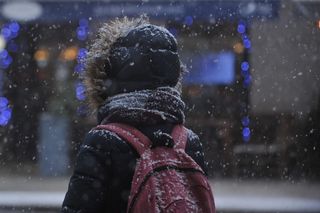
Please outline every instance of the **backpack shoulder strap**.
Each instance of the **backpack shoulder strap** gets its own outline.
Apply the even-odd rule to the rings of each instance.
[[[120,137],[133,146],[140,156],[148,149],[150,149],[152,143],[151,142],[148,137],[145,136],[145,135],[135,128],[131,126],[125,124],[115,123],[110,123],[108,124],[103,125],[99,125],[95,128],[98,129],[103,129],[108,130],[115,133]]]
[[[175,143],[174,148],[177,149],[181,149],[185,150],[186,145],[188,137],[188,130],[182,125],[176,125],[173,130],[171,135]]]

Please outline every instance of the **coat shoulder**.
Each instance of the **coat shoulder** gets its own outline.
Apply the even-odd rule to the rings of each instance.
[[[207,166],[205,161],[204,160],[204,154],[201,142],[200,141],[199,136],[195,133],[192,130],[188,129],[188,140],[186,145],[186,149],[185,149],[187,154],[194,159],[203,170],[207,175]]]
[[[187,144],[190,148],[196,149],[200,147],[202,147],[202,145],[200,141],[199,136],[190,129],[187,128],[188,141]]]
[[[87,133],[84,141],[81,148],[88,149],[90,149],[101,152],[107,152],[107,153],[116,151],[117,152],[126,152],[130,149],[127,143],[120,138],[117,134],[108,130],[100,129],[92,129]]]

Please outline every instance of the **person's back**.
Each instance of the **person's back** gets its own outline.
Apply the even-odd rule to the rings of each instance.
[[[172,140],[170,135],[175,125],[184,124],[184,103],[181,99],[179,89],[183,68],[177,52],[177,43],[174,37],[164,28],[149,24],[146,20],[139,19],[129,20],[125,18],[106,25],[100,29],[99,36],[90,50],[86,63],[87,69],[86,79],[88,96],[94,109],[97,109],[98,124],[121,123],[129,125],[139,130],[152,141],[152,147],[167,146]],[[133,177],[139,155],[132,146],[112,131],[101,129],[92,129],[87,135],[77,157],[74,173],[71,178],[68,191],[63,203],[62,212],[66,213],[79,212],[126,212]],[[206,172],[201,144],[197,135],[188,129],[187,134],[186,153]]]

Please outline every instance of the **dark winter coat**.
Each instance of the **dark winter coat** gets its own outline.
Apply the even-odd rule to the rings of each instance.
[[[128,197],[130,192],[131,184],[138,156],[137,152],[127,143],[115,134],[106,130],[91,130],[87,135],[77,157],[74,173],[71,178],[67,194],[63,203],[62,213],[98,213],[109,212],[113,213],[122,212],[126,212]],[[164,145],[167,138],[161,137],[171,133],[174,125],[183,123],[184,119],[183,110],[184,105],[177,93],[167,89],[156,91],[149,91],[133,93],[132,96],[136,99],[131,99],[130,95],[122,95],[113,98],[102,107],[99,112],[99,122],[103,120],[104,123],[113,122],[120,122],[129,124],[140,130],[144,134],[156,145]],[[186,152],[206,171],[201,144],[197,135],[188,129],[188,138],[186,146]]]
[[[114,213],[121,212],[126,212],[127,205],[131,184],[138,155],[132,147],[112,133],[104,130],[92,131],[88,133],[79,153],[75,170],[73,175],[70,181],[69,188],[63,203],[63,208],[62,212],[67,213],[95,213],[110,212]],[[188,131],[188,140],[186,148],[186,152],[205,170],[202,149],[198,137],[192,131]],[[161,129],[165,132],[169,133],[174,125],[170,124],[163,124],[149,127],[139,127],[137,128],[152,140],[152,132],[156,130]]]

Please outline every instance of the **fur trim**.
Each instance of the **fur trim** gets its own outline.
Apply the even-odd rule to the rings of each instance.
[[[138,18],[130,19],[126,17],[122,18],[117,18],[109,22],[102,25],[98,32],[97,37],[93,42],[90,47],[86,58],[84,62],[86,68],[84,78],[84,82],[86,86],[86,94],[88,103],[91,109],[96,110],[99,108],[108,97],[106,89],[104,85],[108,77],[108,69],[110,69],[109,56],[109,52],[112,45],[118,38],[126,36],[128,32],[137,27],[149,24],[149,20],[147,16],[143,15]],[[180,80],[175,88],[181,91],[181,85]],[[183,64],[181,68],[181,73],[183,73],[185,69]]]
[[[118,18],[110,22],[106,23],[102,25],[98,32],[97,37],[93,42],[90,48],[87,56],[84,62],[86,69],[84,78],[84,82],[86,86],[86,93],[88,100],[89,104],[93,109],[97,109],[104,102],[107,97],[104,89],[103,82],[107,79],[108,71],[108,61],[109,51],[112,44],[120,37],[122,37],[133,28],[139,26],[149,23],[147,16],[141,16],[140,18],[130,19],[126,17],[122,18]]]

